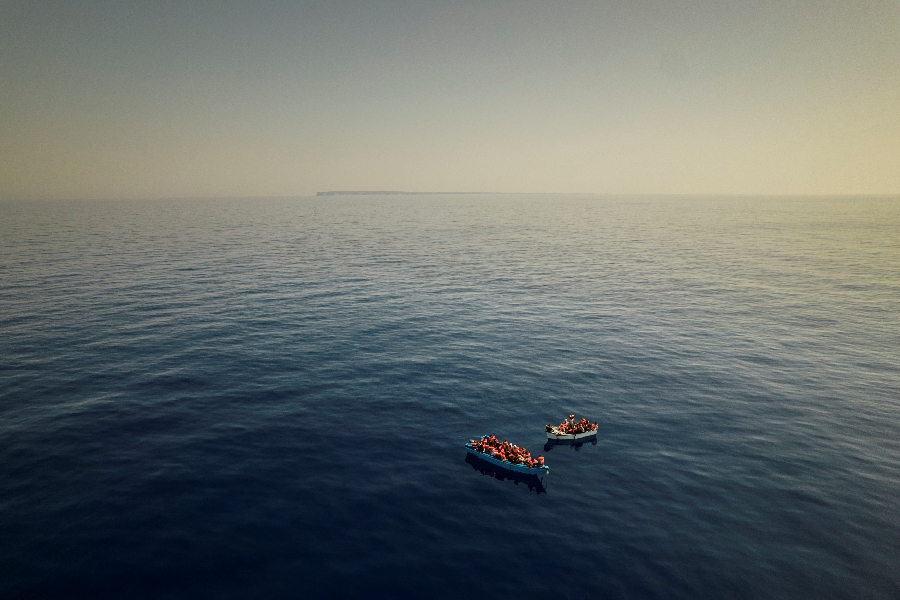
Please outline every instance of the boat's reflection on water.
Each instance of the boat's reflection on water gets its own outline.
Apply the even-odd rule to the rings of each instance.
[[[595,446],[597,445],[597,441],[596,437],[580,440],[548,440],[544,447],[544,451],[547,452],[551,451],[555,446],[568,446],[574,448],[575,451],[579,451],[583,445],[588,444]]]
[[[489,476],[502,481],[507,480],[513,481],[517,485],[524,483],[530,491],[533,491],[538,494],[546,493],[546,489],[541,479],[537,475],[525,474],[507,470],[467,453],[465,459],[472,467],[483,475]]]

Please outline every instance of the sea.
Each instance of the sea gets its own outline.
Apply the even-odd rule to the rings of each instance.
[[[900,197],[637,196],[478,194],[131,200],[0,201],[0,598],[423,598],[898,599],[900,591]],[[544,456],[551,472],[538,482],[505,477],[466,457],[466,441],[490,433]],[[545,427],[573,414],[600,423],[596,441],[578,446],[546,445]]]

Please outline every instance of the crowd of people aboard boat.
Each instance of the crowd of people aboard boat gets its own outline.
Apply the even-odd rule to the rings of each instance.
[[[532,458],[530,453],[524,448],[511,444],[505,440],[501,441],[493,435],[483,437],[479,440],[470,440],[471,445],[478,451],[489,455],[500,460],[504,460],[513,464],[521,464],[531,468],[544,467],[544,457],[539,455],[536,459]]]
[[[598,430],[598,425],[597,421],[592,423],[583,417],[576,423],[574,414],[570,414],[568,418],[561,423],[557,428],[549,424],[546,425],[546,432],[550,433],[568,435],[575,435]]]

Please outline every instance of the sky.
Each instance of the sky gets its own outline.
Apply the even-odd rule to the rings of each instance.
[[[120,198],[306,195],[325,190],[371,190],[649,194],[900,194],[900,0],[646,1],[448,1],[283,2],[0,0],[0,198]]]

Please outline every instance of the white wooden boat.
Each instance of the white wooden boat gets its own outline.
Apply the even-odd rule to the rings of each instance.
[[[496,458],[489,454],[479,451],[470,442],[466,442],[466,449],[468,453],[484,461],[497,467],[518,473],[541,476],[545,475],[549,473],[549,469],[548,465],[531,467],[521,464],[517,464]]]
[[[577,441],[583,440],[586,441],[597,437],[598,426],[596,426],[592,429],[583,433],[571,434],[563,433],[558,430],[558,428],[554,427],[549,431],[547,433],[548,440],[564,441],[562,440]]]

